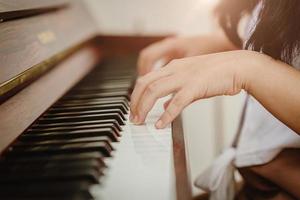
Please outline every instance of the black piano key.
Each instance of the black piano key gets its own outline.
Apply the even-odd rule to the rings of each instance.
[[[95,114],[79,116],[65,117],[59,117],[47,118],[43,118],[43,117],[38,120],[38,123],[43,124],[57,123],[66,122],[76,122],[80,121],[99,120],[103,120],[112,119],[116,120],[119,124],[120,125],[125,125],[125,123],[120,115],[116,113],[106,113],[104,114]]]
[[[57,107],[64,106],[62,107],[70,106],[74,106],[91,105],[112,104],[119,103],[123,104],[128,110],[129,108],[129,104],[127,99],[123,97],[116,97],[112,98],[101,98],[85,99],[81,99],[65,100],[61,100],[56,103],[53,107]]]
[[[120,117],[124,120],[126,120],[125,116],[121,110],[117,109],[105,109],[103,110],[99,110],[81,111],[71,111],[67,112],[53,113],[47,113],[43,115],[44,120],[45,119],[47,118],[60,117],[66,117],[81,116],[86,115],[103,114],[111,114],[115,113],[119,114]]]
[[[129,108],[129,106],[127,102],[123,101],[115,100],[117,101],[107,101],[109,102],[104,101],[100,101],[94,100],[96,101],[89,101],[81,102],[83,101],[70,102],[66,102],[54,105],[52,108],[55,109],[65,109],[69,107],[75,109],[76,107],[91,106],[98,106],[107,105],[107,106],[111,105],[120,104],[124,108],[126,113],[128,112]]]
[[[101,80],[103,81],[98,82],[94,80],[90,79],[89,80],[87,79],[82,82],[81,83],[81,84],[74,88],[74,90],[78,89],[87,88],[105,89],[124,88],[129,88],[133,85],[133,81],[132,78],[126,77],[115,76],[111,76],[112,77],[106,77],[106,79]],[[110,75],[107,75],[105,76],[109,76]]]
[[[89,181],[73,181],[55,181],[51,182],[21,183],[0,184],[0,199],[17,199],[24,198],[28,200],[35,199],[91,199],[92,197],[89,191],[91,184]]]
[[[31,172],[38,173],[46,173],[50,170],[54,169],[55,170],[63,170],[68,168],[73,169],[80,169],[89,168],[97,170],[100,174],[105,166],[93,159],[86,159],[84,160],[75,160],[67,162],[57,161],[39,162],[28,162],[22,163],[22,165],[19,164],[21,163],[16,163],[4,164],[0,165],[0,177],[3,177],[10,176],[6,174],[10,174],[14,176],[17,174],[20,175],[26,174],[24,175],[32,176]],[[56,175],[54,176],[60,176],[58,175],[60,174]]]
[[[62,98],[63,100],[84,99],[89,99],[111,97],[123,97],[129,100],[129,96],[127,90],[126,92],[120,91],[122,92],[108,92],[96,94],[82,94],[66,95]]]
[[[70,154],[86,152],[99,152],[106,156],[111,156],[111,154],[112,148],[110,144],[106,142],[93,142],[89,143],[78,143],[62,145],[42,145],[36,146],[29,148],[25,148],[19,147],[17,146],[7,153],[10,155],[16,155],[20,156],[25,155],[39,155],[44,156],[60,154]]]
[[[129,93],[131,87],[130,86],[131,84],[122,85],[118,84],[120,85],[105,85],[104,87],[100,86],[83,87],[79,87],[74,89],[67,93],[70,94],[94,94],[111,91],[127,91],[125,92]]]
[[[99,177],[103,175],[93,168],[90,168],[86,166],[85,167],[80,169],[78,168],[65,168],[61,166],[59,168],[55,169],[56,168],[52,168],[46,169],[49,171],[40,171],[36,170],[28,171],[21,172],[23,171],[13,171],[10,173],[6,171],[2,172],[0,170],[0,184],[11,183],[41,182],[62,181],[64,180],[83,181],[85,180],[90,181],[91,185],[93,183],[99,183]]]
[[[98,152],[86,152],[86,153],[66,154],[42,156],[36,156],[24,155],[21,157],[10,156],[8,155],[0,161],[0,165],[9,164],[18,164],[22,165],[24,163],[32,163],[30,164],[39,163],[60,162],[64,163],[65,162],[75,161],[88,160],[94,160],[98,162],[101,166],[106,166],[103,160],[103,154],[102,154]]]
[[[128,113],[128,111],[125,106],[119,103],[115,103],[115,104],[90,105],[72,106],[61,107],[55,108],[56,107],[51,108],[46,112],[49,113],[58,113],[69,112],[82,111],[99,110],[116,109],[117,109],[121,110],[124,115]]]
[[[82,125],[68,126],[64,126],[46,127],[38,127],[32,128],[27,130],[25,134],[40,134],[50,132],[67,132],[77,130],[83,130],[90,129],[109,128],[113,130],[111,131],[114,131],[116,135],[121,136],[120,131],[113,123],[107,123],[103,124],[94,124]]]
[[[57,128],[66,127],[70,127],[85,126],[94,125],[109,124],[113,124],[113,127],[117,129],[118,131],[122,131],[122,128],[116,120],[110,119],[106,119],[108,120],[95,120],[85,121],[67,122],[61,122],[46,124],[39,124],[37,123],[32,125],[30,129],[27,130],[40,129]]]
[[[117,135],[112,128],[96,128],[94,129],[77,130],[69,131],[63,131],[59,132],[59,131],[39,133],[40,134],[33,133],[31,134],[29,133],[21,135],[19,139],[21,141],[39,141],[50,140],[67,139],[84,138],[102,136],[108,136],[112,141],[116,142],[119,140]]]
[[[0,168],[1,172],[10,171],[23,171],[21,172],[28,171],[27,174],[32,174],[33,171],[42,170],[40,169],[49,170],[56,166],[63,166],[66,168],[74,169],[75,168],[84,168],[88,166],[93,166],[97,171],[98,169],[99,173],[103,174],[103,170],[107,167],[105,163],[104,163],[102,159],[101,160],[94,158],[89,157],[85,158],[77,159],[79,158],[73,159],[75,158],[71,159],[69,158],[71,157],[65,156],[65,158],[56,159],[52,156],[50,159],[48,156],[46,160],[45,157],[32,157],[28,159],[9,159],[0,162]]]
[[[93,183],[98,183],[100,175],[103,175],[103,171],[104,167],[94,160],[86,160],[82,161],[60,162],[38,163],[24,163],[21,165],[17,164],[13,165],[0,165],[0,183],[20,182],[39,181],[45,181],[70,180],[78,181],[87,180]]]
[[[121,91],[128,92],[128,91],[132,86],[132,81],[126,81],[119,80],[121,81],[120,83],[116,82],[112,82],[114,81],[112,78],[111,80],[107,80],[102,82],[103,83],[98,83],[94,85],[92,85],[82,84],[69,91],[67,94],[76,94],[95,93],[93,94],[99,93],[113,91],[113,92],[117,91]]]
[[[97,97],[91,98],[75,99],[77,98],[67,99],[61,98],[55,105],[67,102],[91,102],[95,101],[102,102],[117,101],[121,102],[128,103],[128,98],[123,96],[115,96],[113,97]]]
[[[112,141],[110,137],[108,136],[97,136],[95,137],[86,137],[71,139],[64,138],[59,140],[47,140],[29,141],[17,141],[14,145],[14,147],[31,147],[45,145],[51,145],[70,144],[79,143],[98,142],[104,142],[111,143]],[[112,149],[114,148],[112,147],[111,147]]]

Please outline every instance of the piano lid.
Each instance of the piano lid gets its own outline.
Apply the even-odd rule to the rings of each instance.
[[[19,87],[38,77],[44,72],[48,70],[63,58],[75,51],[76,49],[96,35],[96,28],[91,17],[80,0],[57,0],[46,3],[45,1],[35,0],[25,0],[21,2],[16,0],[0,0],[0,18],[6,16],[8,21],[0,22],[0,60],[1,64],[0,69],[0,101],[12,95]],[[27,16],[27,10],[34,12]]]

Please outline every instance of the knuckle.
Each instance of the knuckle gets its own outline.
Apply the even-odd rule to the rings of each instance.
[[[176,66],[180,63],[181,59],[174,59],[170,61],[169,65],[172,66]]]
[[[144,79],[145,78],[141,77],[137,79],[136,82],[136,87],[142,87],[145,83]]]
[[[169,64],[171,65],[175,65],[178,61],[178,59],[172,59]]]
[[[142,61],[146,61],[149,60],[150,54],[148,50],[146,49],[142,50],[139,54],[139,59],[142,63]]]
[[[142,49],[139,54],[139,57],[142,58],[146,56],[147,54],[147,49]]]
[[[184,99],[183,95],[177,95],[179,96],[175,97],[174,96],[173,105],[175,108],[179,108],[183,105],[184,101]]]

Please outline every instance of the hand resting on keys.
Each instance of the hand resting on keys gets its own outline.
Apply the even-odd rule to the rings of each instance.
[[[221,95],[233,95],[237,94],[243,89],[247,88],[247,76],[245,75],[250,67],[256,63],[250,63],[247,61],[260,58],[264,56],[252,51],[238,50],[206,55],[173,60],[164,67],[156,71],[153,71],[138,79],[131,97],[131,121],[137,124],[141,124],[144,122],[148,112],[150,111],[157,99],[170,94],[174,95],[168,104],[164,112],[156,124],[156,128],[163,128],[169,123],[189,104],[196,100]]]

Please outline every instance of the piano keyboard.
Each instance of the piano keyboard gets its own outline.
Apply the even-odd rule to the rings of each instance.
[[[58,199],[74,199],[78,200],[93,199],[175,199],[175,187],[173,169],[171,132],[170,127],[163,130],[155,130],[154,124],[158,116],[162,111],[162,105],[157,105],[150,114],[146,125],[136,126],[128,122],[129,96],[134,79],[134,65],[127,60],[117,59],[100,65],[52,106],[13,143],[0,159],[0,199]]]

